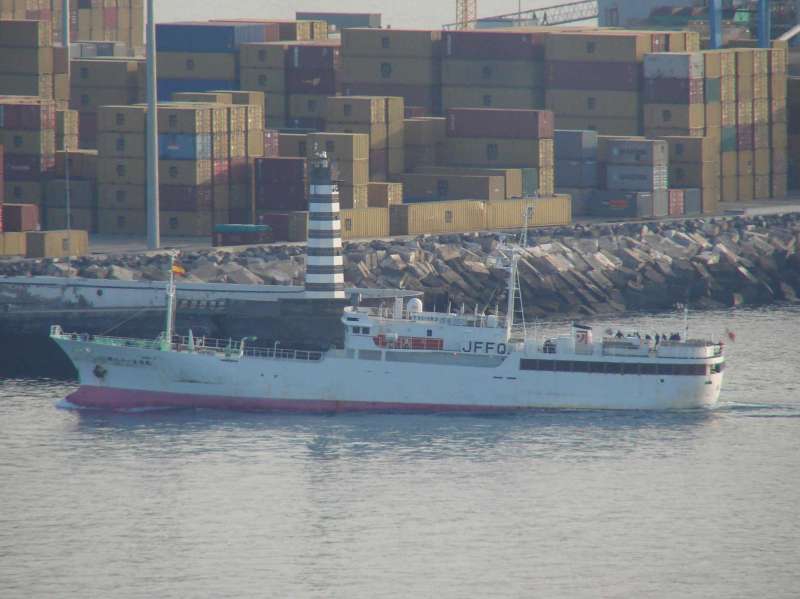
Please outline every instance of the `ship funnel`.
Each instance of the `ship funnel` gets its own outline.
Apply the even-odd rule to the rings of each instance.
[[[339,197],[335,163],[315,145],[312,157],[309,161],[309,203],[308,234],[305,279],[305,292],[307,298],[345,299]]]

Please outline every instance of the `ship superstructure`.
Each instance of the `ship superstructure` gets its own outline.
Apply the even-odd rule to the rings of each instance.
[[[321,352],[255,347],[252,339],[216,340],[174,335],[175,280],[168,283],[165,331],[156,341],[68,334],[55,324],[50,335],[67,354],[79,372],[80,388],[67,399],[80,407],[126,409],[183,407],[316,412],[363,411],[503,411],[536,408],[657,409],[712,407],[718,399],[724,375],[723,344],[704,340],[689,340],[676,333],[667,339],[640,333],[605,335],[595,341],[592,327],[575,323],[567,336],[543,339],[530,338],[523,327],[515,326],[515,308],[518,297],[518,253],[512,249],[504,256],[509,277],[506,316],[475,310],[427,312],[418,298],[370,308],[354,304],[343,309],[344,347]],[[320,152],[311,164],[311,201],[306,291],[321,299],[344,297],[336,187],[326,155]]]

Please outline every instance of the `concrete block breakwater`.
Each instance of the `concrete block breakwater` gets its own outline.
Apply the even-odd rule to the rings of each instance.
[[[530,317],[611,314],[632,310],[665,310],[688,300],[694,308],[713,308],[798,301],[800,293],[800,214],[790,214],[641,224],[588,225],[532,231],[520,262],[521,286],[526,312]],[[426,307],[484,309],[504,307],[507,273],[496,264],[503,240],[513,234],[477,233],[346,243],[343,250],[347,285],[365,288],[398,288],[423,291]],[[188,252],[181,257],[190,281],[225,282],[240,284],[302,284],[305,248],[301,246],[257,246],[246,248],[216,249]],[[20,260],[0,262],[0,276],[50,275],[129,280],[162,280],[167,275],[167,255],[124,254],[90,256],[72,260]]]

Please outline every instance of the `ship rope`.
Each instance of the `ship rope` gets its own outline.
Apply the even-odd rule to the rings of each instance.
[[[114,325],[100,334],[100,336],[105,336],[115,330],[147,311],[153,310],[152,308],[146,307],[137,311],[129,317]]]

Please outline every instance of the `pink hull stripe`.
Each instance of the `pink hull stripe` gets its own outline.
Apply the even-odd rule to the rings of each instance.
[[[503,406],[485,406],[425,403],[374,402],[319,400],[289,400],[266,398],[243,398],[209,395],[195,395],[166,392],[155,392],[86,386],[82,386],[68,397],[67,401],[76,406],[86,408],[117,410],[180,408],[197,408],[248,411],[266,411],[312,413],[363,412],[502,412],[516,411],[522,408]]]

